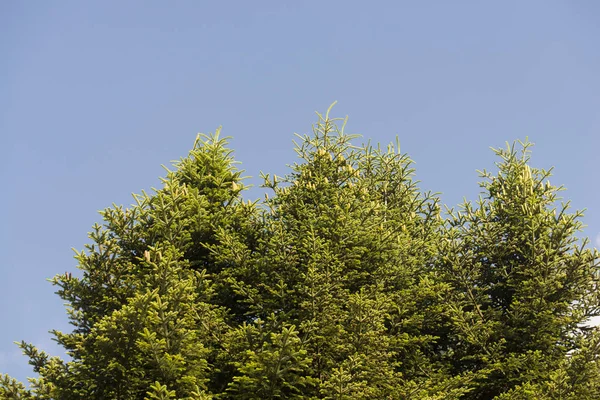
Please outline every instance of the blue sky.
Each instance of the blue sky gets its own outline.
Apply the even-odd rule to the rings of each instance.
[[[131,205],[131,193],[157,186],[164,171],[160,166],[187,154],[198,132],[211,132],[223,124],[223,134],[234,136],[231,145],[248,174],[256,177],[260,171],[283,174],[294,159],[293,132],[308,133],[316,110],[323,111],[336,99],[335,116],[350,115],[348,130],[377,142],[390,143],[398,134],[402,149],[413,157],[422,188],[441,192],[444,203],[455,206],[464,196],[473,200],[478,193],[476,169],[491,168],[495,160],[489,148],[528,136],[534,143],[533,166],[556,167],[553,183],[564,184],[575,208],[587,208],[585,234],[600,245],[600,188],[598,184],[600,137],[600,3],[595,1],[418,2],[296,1],[221,2],[186,1],[19,2],[4,1],[0,5],[0,172],[2,181],[0,243],[0,370],[22,379],[32,373],[12,341],[24,339],[60,355],[47,330],[68,328],[64,307],[45,278],[76,269],[71,248],[82,249],[92,224],[100,221],[97,211],[114,203]]]

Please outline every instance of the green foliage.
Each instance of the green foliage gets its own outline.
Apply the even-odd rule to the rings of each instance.
[[[27,391],[25,385],[8,376],[4,374],[0,374],[0,398],[3,399],[19,400],[20,399],[31,399],[32,397],[31,393]]]
[[[449,337],[453,342],[453,353],[449,359],[455,372],[476,371],[475,388],[467,398],[489,399],[527,381],[558,380],[568,376],[567,371],[563,371],[564,364],[573,361],[581,345],[576,338],[585,332],[579,327],[597,312],[598,298],[595,290],[598,276],[598,255],[595,250],[586,249],[586,241],[580,243],[574,234],[581,229],[581,212],[568,213],[569,204],[558,204],[557,188],[548,183],[550,172],[529,167],[529,142],[524,142],[520,154],[514,146],[494,151],[500,158],[498,175],[482,172],[484,195],[475,206],[466,202],[459,212],[452,212],[445,228],[441,248],[440,266],[445,273],[445,279],[454,289],[448,297],[447,315],[452,319],[453,330]],[[523,393],[532,391],[532,386],[523,386]]]
[[[53,279],[58,295],[67,302],[73,332],[54,332],[55,339],[67,350],[69,360],[51,357],[27,343],[20,343],[38,377],[30,380],[29,388],[4,375],[0,376],[0,399],[425,399],[594,399],[600,391],[599,330],[584,326],[587,319],[600,314],[597,286],[599,273],[598,253],[577,238],[582,214],[558,203],[558,189],[547,182],[551,172],[530,167],[528,142],[498,150],[498,174],[483,172],[482,195],[477,204],[466,203],[443,218],[436,195],[419,191],[410,159],[397,146],[355,145],[356,136],[344,133],[346,121],[329,118],[329,110],[296,146],[299,159],[284,178],[263,174],[264,186],[273,192],[261,202],[243,202],[245,185],[225,140],[216,135],[199,136],[190,154],[167,173],[161,189],[135,196],[135,204],[127,209],[116,205],[101,212],[105,223],[93,227],[86,250],[75,253],[82,276],[60,275]]]
[[[306,388],[315,384],[315,380],[308,376],[311,359],[307,355],[307,351],[303,349],[302,343],[294,326],[282,327],[280,332],[273,332],[274,328],[258,319],[251,325],[244,324],[232,333],[230,339],[230,354],[235,354],[233,364],[238,372],[229,385],[228,390],[233,398],[244,399],[304,398],[303,394]]]

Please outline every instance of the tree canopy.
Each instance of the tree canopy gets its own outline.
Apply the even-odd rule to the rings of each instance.
[[[559,201],[561,188],[550,184],[551,171],[530,166],[530,142],[518,142],[496,150],[496,172],[481,171],[481,196],[477,202],[466,202],[455,209],[443,209],[437,194],[420,191],[411,159],[394,144],[384,147],[357,143],[357,136],[344,133],[346,120],[330,118],[328,113],[319,116],[311,134],[300,136],[295,148],[299,158],[285,177],[262,174],[268,194],[263,201],[245,201],[246,185],[225,137],[200,134],[188,156],[178,161],[152,194],[142,192],[131,207],[114,206],[101,212],[103,223],[92,228],[89,245],[75,254],[80,274],[61,274],[51,279],[65,303],[73,331],[51,333],[68,354],[67,360],[51,356],[24,342],[20,344],[36,375],[27,387],[6,375],[0,375],[0,399],[430,399],[597,399],[600,392],[600,330],[585,323],[600,313],[599,291],[600,255],[579,237],[582,213]]]

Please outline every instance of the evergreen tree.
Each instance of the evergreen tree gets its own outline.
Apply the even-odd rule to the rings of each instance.
[[[364,398],[409,397],[418,398],[445,378],[443,374],[437,374],[432,359],[440,310],[435,280],[431,277],[433,244],[439,219],[437,199],[419,192],[412,177],[411,161],[392,146],[385,150],[368,145],[357,147],[350,143],[356,136],[344,134],[344,124],[338,126],[335,120],[320,115],[312,135],[303,136],[296,149],[302,163],[292,165],[292,172],[284,178],[265,176],[265,186],[274,190],[274,196],[266,202],[268,208],[263,215],[266,234],[254,250],[234,238],[234,232],[224,233],[220,240],[229,244],[214,251],[216,260],[222,264],[232,266],[231,286],[248,305],[246,316],[248,321],[272,320],[272,327],[297,327],[303,350],[311,357],[310,369],[304,369],[311,385],[304,388],[304,397],[333,398]]]
[[[151,196],[144,194],[135,196],[136,203],[130,210],[115,206],[102,212],[105,223],[103,227],[96,225],[89,236],[93,243],[75,256],[84,275],[78,279],[69,273],[55,277],[52,282],[59,287],[58,295],[69,303],[69,317],[75,328],[71,333],[54,332],[57,342],[65,348],[71,360],[67,362],[48,356],[26,343],[20,344],[40,378],[32,381],[33,391],[40,398],[65,399],[128,399],[155,398],[208,398],[205,392],[210,379],[209,370],[210,360],[216,356],[220,337],[226,330],[226,310],[215,303],[214,285],[207,273],[212,263],[205,245],[214,242],[217,230],[228,224],[235,224],[248,207],[240,203],[239,194],[243,186],[240,180],[241,171],[235,169],[225,140],[219,139],[218,134],[212,137],[199,137],[189,156],[176,164],[177,170],[169,173],[163,181],[164,187]]]
[[[81,277],[64,274],[53,278],[60,297],[67,302],[73,332],[53,332],[56,341],[66,349],[70,360],[51,357],[28,343],[20,343],[37,376],[28,388],[5,375],[0,375],[0,399],[430,399],[595,399],[600,392],[599,331],[584,324],[600,312],[597,290],[599,254],[577,238],[581,213],[568,214],[568,204],[558,205],[557,188],[547,182],[550,172],[529,167],[528,142],[519,155],[515,147],[495,151],[500,158],[497,176],[484,171],[483,196],[476,205],[467,203],[443,220],[436,195],[419,191],[410,158],[394,146],[355,145],[356,136],[345,133],[345,120],[329,118],[329,110],[296,145],[299,160],[283,178],[264,174],[264,187],[271,191],[263,202],[243,202],[243,171],[239,171],[224,138],[200,135],[188,157],[179,160],[163,180],[161,189],[135,196],[136,203],[127,210],[117,205],[102,211],[103,225],[94,226],[85,250],[76,254]]]
[[[598,314],[597,275],[600,269],[597,252],[586,248],[587,240],[579,241],[575,235],[581,228],[581,212],[568,213],[569,203],[559,203],[558,192],[562,189],[549,184],[550,171],[529,167],[529,142],[524,142],[519,153],[515,145],[494,151],[500,158],[497,176],[485,171],[480,174],[486,180],[481,184],[484,194],[476,205],[465,203],[459,212],[452,212],[446,226],[439,252],[440,267],[445,273],[445,279],[452,287],[448,300],[447,315],[452,319],[448,358],[455,373],[473,372],[472,391],[464,398],[489,399],[512,390],[522,393],[536,393],[534,398],[564,398],[559,392],[574,394],[593,382],[595,389],[585,389],[578,398],[592,398],[600,392],[597,377],[597,330],[583,327],[588,319]],[[513,394],[501,398],[518,398]]]

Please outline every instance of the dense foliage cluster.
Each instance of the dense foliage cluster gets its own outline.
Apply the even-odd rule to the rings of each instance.
[[[246,186],[224,138],[200,135],[188,157],[179,161],[152,195],[141,193],[131,208],[115,206],[102,212],[104,223],[93,227],[90,245],[76,256],[82,276],[58,275],[52,280],[67,305],[73,332],[52,332],[69,355],[68,360],[52,357],[24,342],[21,346],[38,376],[27,387],[7,376],[0,374],[0,398],[9,399],[405,399],[600,399],[600,332],[585,323],[600,312],[597,288],[600,269],[599,254],[575,236],[581,227],[581,212],[569,213],[567,204],[560,204],[556,187],[548,183],[549,171],[529,167],[529,142],[496,150],[498,173],[482,172],[481,199],[443,214],[436,195],[419,191],[410,159],[395,147],[354,146],[355,136],[344,133],[344,123],[327,115],[320,116],[311,135],[302,136],[296,148],[300,160],[285,177],[264,175],[264,185],[273,192],[262,203],[242,200]]]

